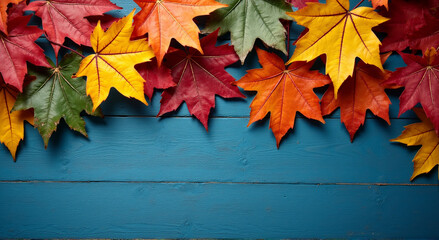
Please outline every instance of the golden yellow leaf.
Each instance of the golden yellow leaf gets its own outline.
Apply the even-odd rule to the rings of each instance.
[[[9,88],[3,83],[3,79],[0,74],[0,142],[7,146],[15,162],[17,148],[20,142],[24,137],[24,122],[25,120],[32,124],[33,124],[33,115],[32,111],[17,111],[11,112],[16,100],[17,94],[18,96],[18,91]]]
[[[411,146],[422,145],[421,149],[417,153],[413,160],[414,164],[414,171],[411,180],[421,174],[430,172],[436,165],[439,165],[439,138],[435,131],[435,128],[422,109],[421,107],[413,109],[422,122],[412,124],[405,127],[405,129],[401,135],[395,139],[390,140],[393,142],[397,142],[405,144]]]
[[[123,18],[117,22],[112,24],[108,30],[104,32],[99,22],[91,36],[91,44],[96,54],[90,55],[83,59],[79,69],[74,77],[87,76],[86,92],[91,98],[93,102],[93,111],[108,97],[110,89],[113,87],[125,96],[134,98],[142,102],[147,105],[144,94],[144,80],[134,67],[137,64],[149,61],[154,55],[144,38],[132,41],[130,39],[133,29],[132,25],[134,10],[128,16]]]
[[[367,7],[359,7],[349,11],[349,0],[328,0],[326,4],[318,3],[308,3],[307,7],[292,13],[287,13],[299,24],[308,28],[310,30],[304,36],[297,41],[297,46],[288,64],[297,61],[310,61],[323,54],[326,54],[326,72],[330,77],[333,82],[336,97],[339,88],[346,79],[353,74],[356,56],[360,58],[367,64],[375,65],[384,71],[380,59],[379,51],[380,41],[372,31],[372,28],[388,20],[380,15],[371,8]]]

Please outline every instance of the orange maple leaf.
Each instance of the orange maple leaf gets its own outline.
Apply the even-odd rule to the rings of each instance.
[[[10,3],[17,4],[24,0],[1,0],[0,3],[0,31],[4,32],[6,34],[8,33],[7,28],[7,10],[8,6]]]
[[[372,2],[372,5],[374,9],[375,9],[380,6],[385,6],[388,11],[388,0],[368,0]]]
[[[135,29],[132,36],[141,36],[148,33],[149,43],[153,50],[160,66],[164,56],[168,49],[172,38],[173,38],[183,45],[193,47],[203,54],[198,35],[200,31],[192,19],[197,16],[206,15],[219,8],[226,7],[227,5],[219,3],[213,0],[133,0],[143,9],[135,15],[134,20]]]
[[[322,112],[323,115],[330,115],[336,108],[340,107],[341,115],[341,120],[344,124],[350,135],[351,141],[353,141],[355,133],[356,133],[360,126],[364,124],[367,109],[369,109],[377,116],[383,119],[390,125],[389,114],[389,105],[392,103],[385,92],[386,85],[381,84],[390,77],[391,72],[386,70],[384,73],[378,68],[372,65],[368,65],[361,61],[356,66],[352,77],[349,77],[341,87],[338,94],[338,98],[335,99],[333,86],[330,87],[324,95],[321,102]],[[382,56],[382,63],[384,63],[390,55],[389,53]]]
[[[330,83],[330,78],[316,71],[309,71],[314,62],[296,62],[286,68],[284,61],[274,53],[269,53],[261,49],[257,49],[259,61],[263,68],[250,70],[245,76],[235,84],[247,91],[257,91],[257,94],[250,106],[251,107],[250,120],[248,125],[265,117],[271,111],[270,126],[275,136],[278,148],[283,136],[287,133],[289,129],[294,127],[295,118],[296,112],[300,112],[306,117],[317,120],[324,123],[321,112],[319,103],[319,99],[313,91],[314,88],[320,87]]]
[[[9,87],[3,83],[3,78],[0,74],[0,142],[7,146],[15,162],[17,148],[20,142],[24,137],[24,122],[25,120],[32,124],[33,124],[33,115],[32,111],[17,111],[11,112],[16,100],[18,93],[19,92]]]

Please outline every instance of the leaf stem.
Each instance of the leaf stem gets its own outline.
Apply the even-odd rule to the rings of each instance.
[[[361,6],[361,2],[362,4],[364,0],[362,0],[358,3],[357,4],[353,9],[356,9],[360,4]]]
[[[71,48],[66,46],[52,41],[48,39],[47,39],[50,43],[61,47],[71,51],[80,56],[83,58],[85,58],[85,56],[77,51]]]

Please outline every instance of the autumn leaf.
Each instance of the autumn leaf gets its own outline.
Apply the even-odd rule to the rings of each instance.
[[[202,52],[202,48],[200,44],[198,35],[200,31],[197,26],[193,21],[195,17],[208,14],[216,9],[228,6],[219,3],[213,0],[134,0],[142,9],[134,18],[135,29],[133,35],[136,36],[141,36],[148,33],[149,43],[153,50],[160,66],[166,52],[167,52],[172,38],[176,40],[182,45],[192,47]]]
[[[291,6],[297,7],[295,8],[301,9],[307,6],[306,2],[318,2],[318,0],[285,0],[289,3],[293,5]]]
[[[99,23],[91,35],[91,44],[96,54],[90,55],[83,59],[81,63],[78,71],[74,77],[87,76],[86,92],[91,98],[93,102],[93,111],[108,97],[110,89],[114,87],[122,94],[127,97],[132,97],[147,105],[144,94],[144,80],[134,67],[137,64],[148,61],[153,57],[153,53],[144,38],[132,41],[130,39],[133,29],[132,25],[134,10],[127,16],[112,24],[108,30],[104,32]]]
[[[71,79],[72,75],[78,70],[81,58],[75,54],[71,53],[64,56],[58,66],[57,66],[49,60],[52,67],[48,68],[31,66],[29,68],[29,74],[37,79],[29,83],[18,97],[13,110],[19,110],[34,109],[35,125],[40,133],[44,141],[45,147],[47,147],[50,137],[57,127],[61,118],[63,118],[70,128],[86,136],[85,122],[79,114],[84,110],[89,114],[100,115],[100,111],[92,112],[92,103],[89,97],[85,93],[85,81],[82,79]]]
[[[8,87],[3,81],[1,74],[0,75],[0,142],[7,146],[15,162],[17,148],[20,142],[24,137],[24,121],[27,121],[31,124],[33,124],[33,116],[32,111],[21,111],[11,112],[12,109],[15,103],[18,92],[12,88]]]
[[[351,142],[352,142],[357,131],[364,123],[366,115],[366,111],[369,109],[372,113],[381,118],[390,124],[389,115],[389,105],[392,103],[385,92],[385,85],[382,83],[390,77],[390,71],[383,72],[375,66],[365,64],[364,62],[359,61],[356,66],[352,77],[349,77],[341,87],[339,91],[337,100],[334,97],[334,88],[331,86],[324,95],[321,102],[322,114],[327,115],[331,114],[336,108],[340,107],[341,116],[340,117],[350,135]],[[387,54],[382,57],[382,63],[384,63],[390,54]]]
[[[230,31],[231,41],[242,63],[244,61],[249,52],[253,49],[256,39],[260,39],[267,45],[281,51],[286,54],[285,40],[286,36],[286,32],[279,19],[291,20],[291,18],[285,13],[293,10],[284,0],[218,0],[222,3],[228,4],[230,6],[215,11],[211,15],[203,32],[213,32],[220,27],[220,36]]]
[[[6,35],[8,34],[7,21],[7,15],[8,5],[12,3],[13,4],[17,4],[24,0],[1,0],[0,3],[0,31],[6,34]]]
[[[284,61],[274,53],[269,53],[261,49],[257,49],[258,58],[263,69],[257,69],[249,70],[247,74],[235,84],[247,91],[257,91],[257,94],[250,106],[251,109],[249,125],[264,118],[270,111],[270,126],[275,136],[278,148],[283,136],[287,133],[290,128],[293,129],[294,125],[296,112],[300,112],[306,117],[317,120],[324,123],[321,112],[319,103],[319,99],[313,91],[314,88],[320,87],[330,83],[330,79],[326,76],[321,74],[317,71],[309,71],[314,62],[295,62],[286,68]]]
[[[380,6],[384,6],[387,9],[389,9],[388,4],[388,0],[369,0],[371,3],[372,1],[372,5],[374,9],[375,9]]]
[[[316,3],[308,3],[307,7],[289,14],[301,25],[306,27],[310,30],[301,38],[297,42],[295,51],[288,63],[299,61],[310,61],[325,53],[326,57],[326,72],[331,78],[335,91],[336,98],[338,90],[344,81],[353,74],[356,56],[368,64],[374,65],[383,70],[379,54],[379,49],[380,41],[370,29],[388,20],[377,13],[371,8],[367,7],[359,7],[349,11],[349,0],[328,0],[326,4]]]
[[[399,68],[393,73],[386,83],[389,84],[393,84],[406,87],[400,97],[400,106],[399,115],[414,107],[414,106],[420,102],[427,116],[431,121],[439,136],[439,57],[437,52],[433,47],[428,51],[426,51],[423,57],[404,53],[399,53],[407,65],[406,67]]]
[[[387,34],[382,43],[381,52],[394,51],[402,51],[408,47],[412,49],[425,51],[432,47],[439,47],[439,16],[434,14],[438,5],[437,0],[419,0],[415,1],[393,0],[390,3],[389,12],[385,15],[391,19],[377,28],[377,31],[386,32]]]
[[[167,58],[167,64],[172,71],[172,76],[176,86],[165,90],[162,95],[161,106],[159,116],[175,110],[185,101],[190,113],[200,120],[206,129],[208,129],[208,118],[210,109],[215,107],[215,94],[225,98],[244,98],[244,96],[237,87],[232,85],[235,79],[224,70],[225,67],[239,60],[232,47],[228,45],[215,46],[217,41],[218,31],[216,31],[201,39],[201,45],[204,55],[193,49],[189,49],[186,51],[180,50],[169,54]]]
[[[148,97],[151,100],[155,89],[165,89],[176,86],[176,83],[172,80],[171,70],[164,65],[161,65],[159,68],[156,58],[153,58],[152,61],[140,64],[136,66],[136,69],[139,73],[145,80],[144,88],[144,92]]]
[[[2,64],[0,64],[0,71],[6,83],[16,88],[21,92],[22,91],[24,78],[27,71],[26,61],[35,65],[50,67],[50,66],[46,59],[43,51],[35,42],[44,32],[35,26],[26,26],[32,16],[21,16],[22,10],[25,4],[19,4],[10,9],[10,14],[8,20],[9,35],[0,34],[0,55],[2,59]],[[19,14],[15,14],[16,11],[21,13]]]
[[[100,22],[101,26],[105,32],[115,21],[121,19],[108,14],[105,14],[103,15],[90,16],[86,17],[86,18],[94,28],[97,26],[98,22]]]
[[[439,138],[435,132],[433,125],[426,116],[422,109],[418,108],[414,108],[413,110],[422,121],[422,122],[412,124],[405,127],[405,129],[400,136],[390,141],[397,142],[405,144],[409,146],[413,146],[422,145],[421,149],[418,151],[413,160],[414,164],[414,171],[412,176],[410,180],[412,180],[421,174],[430,172],[436,165],[439,165]]]
[[[47,38],[51,41],[62,45],[67,37],[76,43],[82,45],[90,46],[90,35],[93,30],[93,26],[86,20],[85,16],[100,15],[111,10],[122,9],[108,0],[38,0],[30,3],[28,7],[24,10],[29,11],[35,11],[35,14],[42,19],[42,24]],[[60,48],[58,45],[53,45],[56,56]]]

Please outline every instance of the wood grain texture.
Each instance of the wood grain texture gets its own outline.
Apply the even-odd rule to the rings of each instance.
[[[246,93],[248,98],[244,100],[224,100],[218,96],[207,133],[198,121],[190,116],[184,104],[177,112],[160,119],[155,117],[159,111],[160,94],[156,93],[150,106],[126,99],[114,91],[103,105],[104,119],[85,117],[89,139],[70,131],[63,121],[45,151],[39,132],[26,124],[26,136],[18,154],[18,162],[14,163],[5,147],[0,146],[0,238],[292,238],[439,238],[439,229],[436,224],[439,213],[439,187],[436,170],[409,183],[413,167],[412,159],[418,148],[408,148],[388,141],[399,135],[405,125],[418,121],[414,113],[407,113],[397,119],[399,90],[388,91],[392,102],[390,110],[391,126],[369,114],[364,127],[359,129],[353,144],[339,118],[339,110],[326,119],[326,125],[305,119],[299,114],[295,129],[288,134],[278,150],[267,119],[247,128],[249,109],[254,93]],[[226,69],[238,80],[249,69],[260,67],[254,50],[243,66],[234,65]],[[125,9],[111,12],[115,15],[124,16],[137,6],[133,1],[112,0]],[[405,65],[398,55],[392,55],[384,67],[391,70]],[[293,23],[290,39],[295,40],[303,28]],[[53,55],[47,42],[41,39],[37,42],[45,49],[49,56]],[[320,97],[325,89],[318,89],[317,93]],[[321,64],[315,68],[322,70]]]
[[[0,238],[186,238],[287,238],[292,236],[300,238],[349,238],[360,237],[368,239],[373,238],[438,238],[439,230],[435,221],[439,213],[439,191],[437,186],[321,186],[317,185],[275,184],[264,185],[256,184],[163,183],[159,184],[143,183],[0,183],[0,194],[7,197],[0,198]]]
[[[354,143],[350,142],[348,134],[339,119],[328,119],[325,125],[305,119],[298,119],[295,130],[285,138],[278,150],[267,120],[247,128],[248,118],[215,118],[211,120],[208,133],[195,118],[169,118],[161,119],[146,117],[109,117],[102,120],[97,118],[86,118],[89,140],[64,128],[58,130],[52,138],[46,151],[39,134],[28,126],[25,130],[27,134],[16,163],[10,160],[0,161],[0,180],[103,181],[181,181],[262,182],[351,183],[408,183],[413,166],[411,160],[416,148],[411,150],[401,145],[389,142],[390,138],[398,136],[404,126],[415,121],[410,119],[402,120],[395,119],[390,127],[382,119],[367,119],[365,129],[360,131]],[[427,178],[422,177],[414,183],[436,183],[436,173],[431,173]],[[0,151],[0,159],[8,159],[8,151]]]

